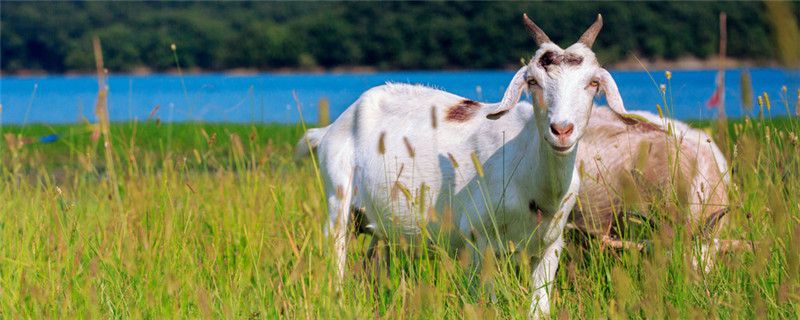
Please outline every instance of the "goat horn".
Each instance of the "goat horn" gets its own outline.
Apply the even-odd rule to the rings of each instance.
[[[552,42],[542,29],[539,28],[527,15],[528,14],[523,14],[523,19],[524,23],[529,31],[536,41],[537,45],[541,46],[543,44]]]
[[[596,21],[588,28],[578,41],[579,43],[583,43],[586,46],[591,49],[592,46],[598,34],[602,27],[603,23],[601,14],[598,14]]]

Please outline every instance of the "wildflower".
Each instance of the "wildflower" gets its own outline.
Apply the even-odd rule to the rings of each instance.
[[[666,85],[664,84],[660,84],[660,90],[662,94],[664,94],[666,90]]]
[[[172,43],[170,46],[170,47],[172,51],[176,51],[176,47],[175,43]]]
[[[667,80],[670,80],[672,75],[671,71],[665,71],[665,75]]]

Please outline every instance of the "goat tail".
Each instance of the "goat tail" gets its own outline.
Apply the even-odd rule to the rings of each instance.
[[[297,160],[309,155],[312,152],[316,150],[327,131],[328,131],[329,127],[325,127],[321,128],[316,128],[308,129],[301,139],[297,143],[295,148],[294,159]]]

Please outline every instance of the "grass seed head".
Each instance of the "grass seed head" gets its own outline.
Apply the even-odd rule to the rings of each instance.
[[[800,116],[800,89],[798,89],[797,92],[797,96],[795,110],[795,114],[796,116]]]
[[[458,163],[454,157],[451,153],[448,153],[448,157],[453,167],[454,168],[458,168],[459,164]]]
[[[245,153],[243,145],[239,136],[239,135],[234,133],[230,135],[231,144],[232,150],[236,156],[240,158],[244,156]]]
[[[474,166],[479,177],[483,177],[484,175],[484,171],[482,165],[479,160],[476,152],[473,151],[471,154],[471,158]]]
[[[386,150],[385,143],[385,137],[386,133],[385,132],[381,132],[378,143],[378,150],[379,154],[384,155]]]
[[[392,199],[395,200],[397,199],[398,191],[402,193],[406,200],[406,201],[410,203],[413,199],[413,197],[410,191],[406,186],[399,182],[395,182],[392,194]]]
[[[250,133],[248,137],[251,142],[255,141],[257,137],[257,133],[255,127],[252,127]]]
[[[438,124],[437,121],[437,116],[436,107],[434,104],[431,109],[431,125],[433,129],[437,129]]]
[[[403,141],[405,145],[407,152],[410,158],[415,158],[415,150],[413,146],[411,145],[410,141],[407,137],[403,137]]]

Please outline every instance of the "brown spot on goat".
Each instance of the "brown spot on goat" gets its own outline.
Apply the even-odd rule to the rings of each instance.
[[[563,60],[566,64],[573,65],[580,65],[583,61],[583,57],[572,53],[568,53],[564,55]]]
[[[539,61],[540,66],[546,69],[551,66],[556,65],[560,65],[564,64],[577,66],[581,64],[584,59],[582,56],[572,53],[558,54],[552,51],[544,52]]]
[[[480,108],[481,104],[475,101],[465,99],[456,104],[452,106],[448,109],[445,117],[446,121],[459,122],[465,122],[471,119],[475,115],[476,111]]]
[[[563,58],[564,57],[552,51],[546,51],[540,58],[539,63],[543,68],[547,69],[549,66],[554,65],[560,65],[562,61]]]

